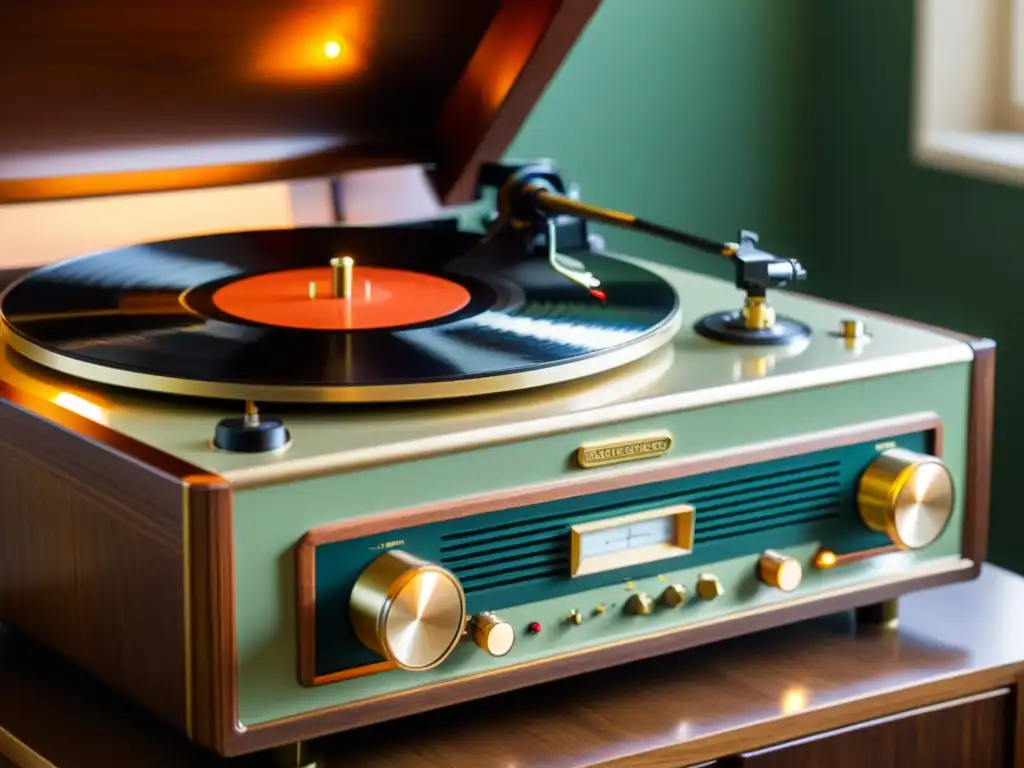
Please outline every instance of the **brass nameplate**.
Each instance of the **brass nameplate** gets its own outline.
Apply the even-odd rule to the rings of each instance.
[[[672,445],[672,436],[666,432],[659,432],[650,434],[581,445],[577,451],[577,462],[581,468],[594,468],[626,462],[658,457],[667,453]]]

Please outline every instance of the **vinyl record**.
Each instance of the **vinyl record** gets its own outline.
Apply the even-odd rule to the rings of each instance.
[[[10,287],[0,302],[6,344],[30,359],[76,377],[104,384],[192,396],[283,402],[360,402],[417,400],[501,392],[589,376],[636,360],[670,339],[680,324],[677,297],[668,283],[637,265],[599,254],[572,254],[601,281],[604,300],[554,270],[543,255],[525,255],[517,237],[484,242],[476,235],[435,229],[325,227],[231,233],[159,242],[85,256],[40,269]],[[351,290],[346,298],[333,298],[331,259],[351,258]]]

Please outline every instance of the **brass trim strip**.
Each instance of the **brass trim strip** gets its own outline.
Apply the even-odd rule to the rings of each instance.
[[[57,766],[46,759],[3,727],[0,727],[0,756],[12,762],[19,768],[57,768]]]
[[[826,570],[901,551],[896,545],[888,545],[870,549],[841,554],[837,554],[827,548],[823,548],[817,552],[813,560],[815,567],[821,570]]]
[[[392,662],[384,661],[352,668],[329,674],[313,677],[311,681],[311,686],[318,686],[372,675],[390,671],[399,670],[398,666]]]
[[[351,387],[300,386],[265,386],[191,380],[127,371],[79,360],[48,350],[21,336],[0,312],[0,336],[8,346],[31,361],[73,377],[103,384],[138,390],[204,398],[282,402],[323,403],[378,403],[419,401],[510,392],[562,383],[610,371],[641,359],[671,340],[682,326],[682,314],[678,307],[672,317],[648,335],[626,347],[576,361],[520,373],[432,383]]]

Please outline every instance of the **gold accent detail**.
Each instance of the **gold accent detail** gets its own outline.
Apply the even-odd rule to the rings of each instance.
[[[776,314],[774,309],[769,305],[764,297],[747,297],[742,312],[745,328],[752,330],[764,330],[773,327],[776,321]]]
[[[45,758],[3,727],[0,727],[0,758],[5,758],[19,768],[57,768],[57,766]]]
[[[644,435],[583,444],[577,449],[576,456],[578,465],[582,468],[597,468],[627,462],[659,457],[664,455],[670,450],[673,443],[671,435],[665,430]]]
[[[442,567],[429,563],[401,550],[392,550],[375,559],[357,578],[350,597],[350,619],[357,638],[371,650],[405,670],[418,671],[430,669],[441,664],[456,647],[466,623],[466,604],[463,589],[454,575]]]
[[[568,614],[567,621],[574,624],[579,625],[583,622],[583,616],[579,611],[574,609]]]
[[[815,557],[814,563],[816,567],[823,570],[849,564],[900,551],[895,545],[881,547],[841,554],[837,554],[830,550],[824,549],[820,550]]]
[[[779,611],[777,603],[749,609],[683,625],[676,625],[657,631],[647,632],[641,635],[622,638],[610,642],[520,663],[499,667],[433,684],[430,690],[440,690],[464,684],[468,680],[476,680],[498,677],[528,669],[538,668],[555,661],[590,656],[635,643],[639,640],[647,641],[677,635],[696,630],[730,623]],[[912,572],[890,574],[836,589],[786,600],[787,607],[813,605],[839,597],[845,597],[882,586],[893,586],[930,576],[972,570],[975,566],[975,561],[955,555],[937,558],[923,564]],[[328,708],[325,712],[337,713],[363,707],[367,701],[379,702],[400,700],[423,689],[412,688],[380,695],[369,699]],[[262,723],[260,727],[269,727],[283,720]]]
[[[847,340],[854,340],[862,338],[866,335],[866,330],[863,322],[858,320],[850,319],[845,319],[840,322],[839,336]]]
[[[636,615],[648,615],[652,613],[654,609],[654,602],[650,596],[644,592],[640,592],[631,596],[627,601],[625,605],[625,610],[629,613]]]
[[[814,561],[816,567],[823,570],[831,568],[837,565],[839,561],[837,556],[832,550],[820,550],[816,555]]]
[[[932,543],[941,536],[950,521],[954,508],[955,493],[952,475],[941,460],[933,456],[897,448],[881,453],[863,473],[859,481],[857,501],[860,514],[866,526],[876,532],[885,533],[896,546],[904,550],[919,549]]]
[[[335,257],[330,260],[331,272],[331,283],[332,297],[339,299],[346,299],[351,297],[352,291],[354,261],[352,257],[348,256],[342,257]]]
[[[785,592],[790,592],[796,589],[802,581],[803,569],[799,561],[791,557],[768,549],[763,553],[758,562],[758,573],[761,580],[769,586]]]
[[[595,615],[600,615],[606,612],[606,606],[603,604],[598,604],[593,611]]]
[[[710,601],[715,599],[724,593],[724,589],[722,583],[716,576],[706,573],[699,574],[696,589],[697,593],[702,599]]]
[[[317,285],[315,281],[310,281],[308,284],[308,295],[309,299],[316,299],[317,293]]]
[[[572,526],[570,530],[571,544],[570,575],[574,577],[613,570],[691,554],[694,542],[695,510],[690,505],[675,505],[668,507]],[[663,542],[628,550],[587,557],[583,556],[583,538],[588,534],[665,517],[675,517],[675,534],[673,542]]]
[[[0,335],[9,347],[26,358],[49,369],[91,382],[145,391],[217,399],[252,400],[282,403],[289,402],[323,403],[393,402],[455,398],[517,391],[568,382],[622,367],[649,355],[672,339],[682,325],[682,314],[678,311],[665,324],[644,338],[622,348],[576,361],[513,374],[478,377],[453,381],[394,385],[324,387],[317,385],[254,385],[201,381],[120,370],[71,358],[44,348],[20,336],[0,313]],[[257,469],[254,473],[275,476],[284,468],[268,465]]]
[[[515,640],[515,632],[511,624],[486,611],[476,616],[473,622],[473,638],[476,645],[494,657],[502,657],[508,654],[514,646]]]
[[[384,661],[351,668],[327,674],[314,677],[312,683],[314,686],[318,686],[382,673],[400,669],[395,663],[388,661]]]
[[[672,584],[665,588],[658,600],[664,605],[668,607],[675,608],[682,606],[685,602],[687,597],[687,590],[683,585],[677,584]]]
[[[609,209],[599,207],[551,193],[536,185],[526,185],[526,194],[532,194],[538,205],[549,213],[572,216],[587,219],[594,222],[629,226],[635,224],[637,220],[634,215]]]

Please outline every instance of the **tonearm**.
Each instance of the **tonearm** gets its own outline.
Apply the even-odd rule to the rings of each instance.
[[[719,242],[642,219],[634,215],[596,206],[571,198],[559,173],[550,164],[539,162],[526,164],[486,164],[480,171],[479,187],[494,187],[497,191],[498,217],[494,224],[495,229],[512,228],[546,236],[552,266],[563,275],[583,285],[599,298],[603,296],[599,279],[574,264],[575,260],[558,255],[554,240],[554,217],[566,216],[647,234],[728,259],[735,265],[735,285],[746,294],[743,309],[710,315],[698,322],[698,330],[710,337],[725,341],[750,344],[787,344],[810,335],[810,330],[801,323],[777,317],[767,300],[767,289],[786,286],[806,278],[807,273],[798,260],[774,256],[758,248],[759,236],[753,232],[742,229],[737,242]]]

